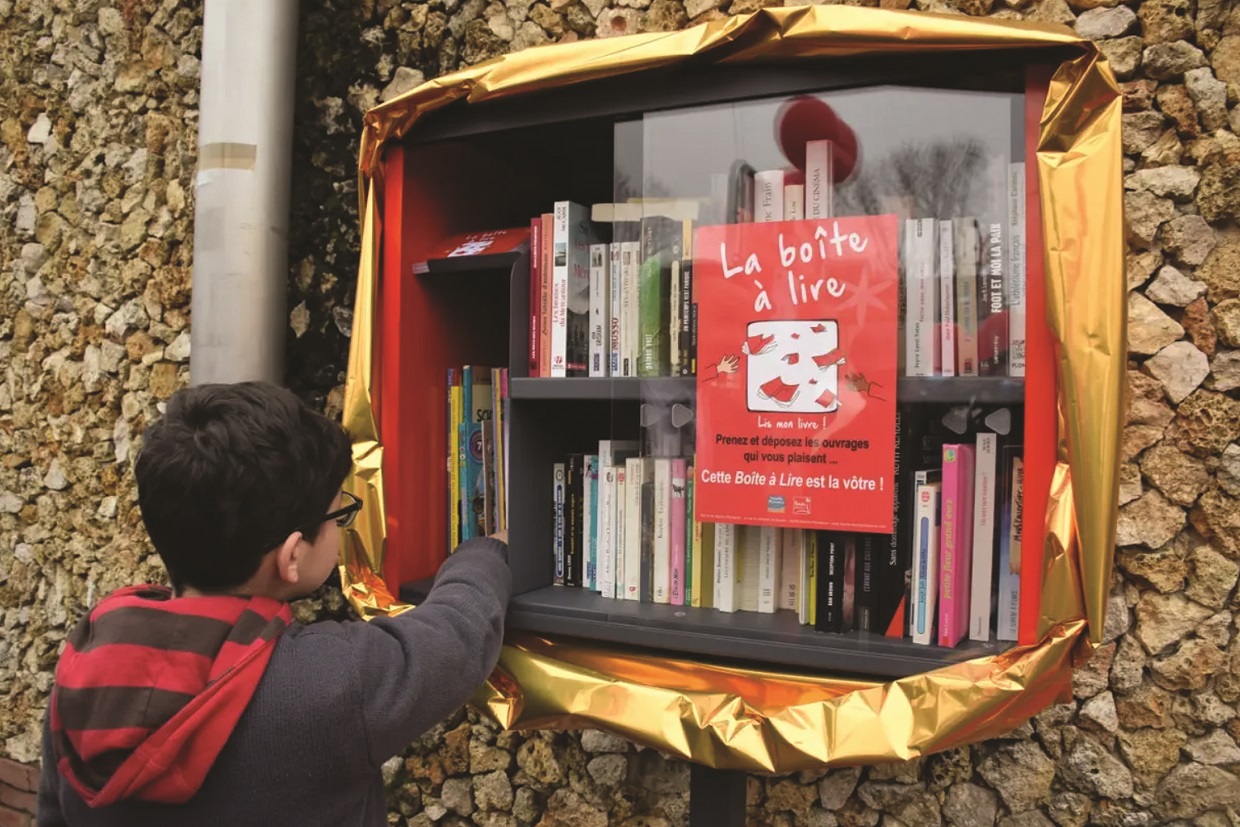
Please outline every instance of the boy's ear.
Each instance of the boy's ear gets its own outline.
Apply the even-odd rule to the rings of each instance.
[[[276,551],[274,560],[279,580],[293,586],[299,582],[299,566],[304,548],[302,532],[292,532]]]

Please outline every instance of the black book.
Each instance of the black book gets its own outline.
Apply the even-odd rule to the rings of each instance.
[[[569,454],[566,464],[566,520],[565,585],[580,587],[583,583],[583,556],[584,458],[582,454]]]

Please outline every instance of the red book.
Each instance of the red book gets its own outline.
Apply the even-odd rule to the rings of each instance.
[[[412,267],[414,274],[459,272],[465,269],[477,270],[492,267],[511,265],[521,245],[530,239],[529,227],[514,228],[463,233],[449,237],[430,251],[425,260],[414,262]]]

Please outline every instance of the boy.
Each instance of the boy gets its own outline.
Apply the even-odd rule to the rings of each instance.
[[[337,563],[341,526],[350,523],[363,503],[340,490],[351,465],[350,441],[338,425],[304,407],[290,391],[263,383],[199,386],[173,395],[163,419],[147,430],[135,469],[143,521],[174,585],[124,588],[97,604],[72,634],[57,669],[45,729],[37,823],[46,827],[94,825],[378,826],[388,822],[380,765],[467,701],[497,663],[510,587],[506,543],[491,538],[467,541],[442,565],[428,598],[411,612],[370,622],[293,624],[287,601],[316,591]]]

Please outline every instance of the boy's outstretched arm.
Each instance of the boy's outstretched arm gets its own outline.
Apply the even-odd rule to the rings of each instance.
[[[400,616],[344,625],[356,668],[370,760],[377,767],[464,704],[489,675],[498,661],[511,585],[506,544],[497,539],[483,538],[466,541],[444,562],[424,603]]]

